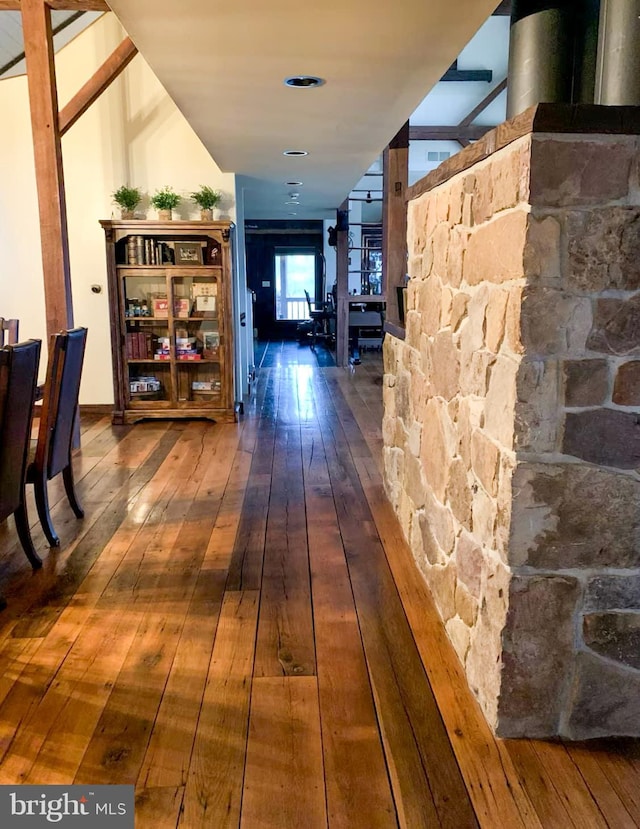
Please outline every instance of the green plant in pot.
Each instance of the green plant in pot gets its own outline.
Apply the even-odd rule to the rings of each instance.
[[[206,185],[201,185],[200,189],[190,194],[190,198],[201,208],[201,219],[204,221],[211,221],[213,218],[213,210],[219,203],[222,197],[222,193]]]
[[[172,220],[172,210],[181,202],[181,198],[170,186],[165,186],[154,193],[150,200],[151,204],[158,212],[158,216],[160,220]]]
[[[142,194],[138,188],[121,185],[112,195],[113,202],[119,206],[121,210],[121,219],[130,219],[134,218],[134,213],[135,209],[142,199]]]

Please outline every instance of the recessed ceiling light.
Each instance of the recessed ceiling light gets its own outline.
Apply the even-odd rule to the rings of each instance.
[[[290,186],[302,186],[304,182],[300,181],[287,181],[286,180],[285,185]]]
[[[284,82],[287,86],[295,88],[315,88],[325,84],[325,79],[316,76],[300,75],[298,76],[293,76],[285,78]]]
[[[308,151],[304,150],[296,150],[290,149],[292,150],[285,150],[282,155],[295,157],[300,156],[304,156],[308,155]]]
[[[292,216],[296,216],[297,214],[297,212],[290,212],[289,215]]]
[[[295,200],[291,200],[293,201],[288,201],[284,203],[287,205],[294,205],[299,206],[299,202]]]

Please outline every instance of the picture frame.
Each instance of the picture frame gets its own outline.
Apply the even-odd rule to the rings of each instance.
[[[203,356],[207,359],[215,359],[219,356],[220,338],[220,333],[217,331],[206,331],[202,332],[203,346]]]
[[[175,260],[175,265],[203,265],[202,247],[200,242],[180,242],[176,241],[174,244]]]
[[[216,282],[193,282],[191,289],[191,294],[194,299],[199,296],[217,296],[217,289],[218,287]]]
[[[217,295],[198,295],[195,297],[194,304],[193,315],[203,317],[215,317],[217,314]]]

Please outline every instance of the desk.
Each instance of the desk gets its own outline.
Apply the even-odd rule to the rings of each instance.
[[[360,348],[374,347],[379,349],[382,345],[383,334],[382,327],[382,315],[380,311],[349,311],[349,338],[352,355],[352,359],[355,364],[359,364],[360,360]]]

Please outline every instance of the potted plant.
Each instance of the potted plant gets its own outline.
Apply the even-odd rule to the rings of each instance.
[[[165,186],[154,193],[150,200],[151,204],[158,212],[159,219],[163,221],[167,221],[172,219],[172,210],[181,202],[181,198],[170,186]]]
[[[221,192],[215,190],[209,186],[205,185],[201,185],[199,190],[191,193],[190,198],[201,208],[201,221],[211,221],[213,218],[213,210],[218,204],[222,197]]]
[[[121,209],[121,219],[130,219],[134,218],[134,211],[136,207],[140,202],[142,198],[142,194],[138,188],[121,185],[112,195],[113,202],[117,204]]]

